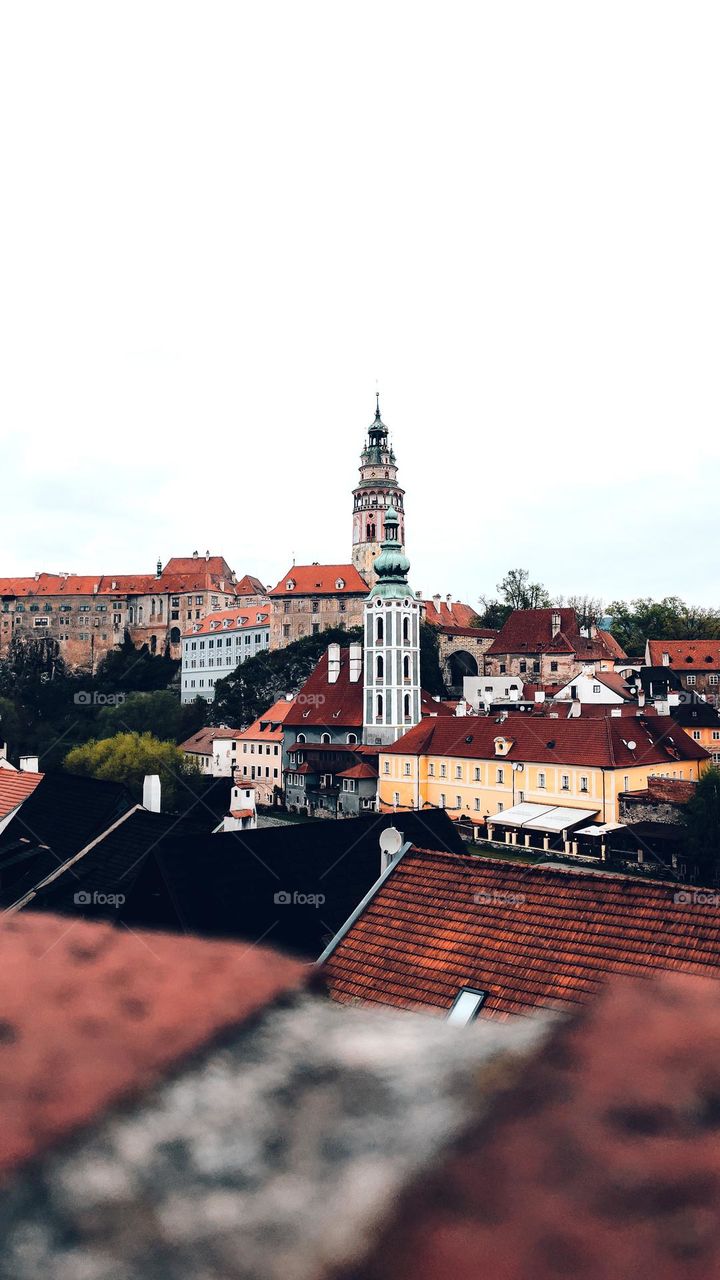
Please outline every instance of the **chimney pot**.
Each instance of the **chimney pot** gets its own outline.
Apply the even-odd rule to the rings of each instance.
[[[159,775],[146,775],[143,784],[143,807],[150,812],[160,813],[161,809],[161,783]]]

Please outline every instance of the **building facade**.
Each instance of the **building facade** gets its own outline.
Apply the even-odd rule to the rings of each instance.
[[[239,582],[223,557],[194,554],[190,557],[172,557],[164,567],[159,561],[154,574],[85,576],[66,573],[56,574],[39,573],[29,578],[0,578],[0,657],[8,653],[13,637],[24,639],[47,637],[58,643],[60,656],[72,667],[94,670],[101,659],[128,636],[135,646],[147,645],[150,652],[181,658],[181,632],[210,613],[236,605],[237,601],[258,603],[265,597],[262,582],[248,575]]]
[[[363,605],[369,586],[353,564],[326,565],[314,564],[308,566],[294,565],[269,593],[271,608],[270,648],[277,649],[308,636],[333,628],[351,629],[362,625]]]
[[[646,647],[646,666],[667,668],[675,674],[684,688],[702,696],[715,706],[720,706],[720,640],[664,641],[648,640]]]
[[[612,635],[593,624],[581,627],[575,609],[554,607],[513,611],[487,650],[485,657],[485,674],[492,676],[520,675],[527,681],[558,689],[583,671],[612,671],[626,656]]]
[[[371,586],[375,581],[374,563],[380,552],[385,536],[386,513],[392,508],[397,515],[398,541],[402,547],[405,541],[404,516],[404,490],[398,485],[396,458],[389,439],[389,432],[381,417],[378,392],[374,421],[369,428],[361,455],[359,482],[353,493],[353,542],[352,561],[359,574]]]
[[[497,815],[522,803],[574,808],[596,814],[598,823],[619,822],[619,794],[647,787],[648,777],[659,776],[696,781],[709,763],[707,752],[668,717],[540,720],[512,714],[499,725],[493,717],[463,717],[422,722],[380,753],[378,792],[379,808],[383,811],[444,807],[455,820],[461,818],[485,826]]]
[[[265,806],[272,806],[281,803],[283,796],[283,725],[292,705],[292,698],[283,698],[276,701],[269,709],[238,736],[237,751],[237,777],[255,784],[257,804]]]
[[[373,745],[392,743],[421,719],[420,648],[420,626],[422,605],[408,585],[407,576],[410,565],[400,542],[400,519],[391,506],[385,514],[382,549],[373,566],[376,581],[365,603],[364,620],[364,742]]]
[[[209,701],[214,701],[216,682],[232,674],[239,664],[269,647],[270,629],[270,609],[268,604],[245,609],[240,607],[209,614],[202,620],[195,621],[182,637],[181,680],[181,703],[189,703],[199,697]]]

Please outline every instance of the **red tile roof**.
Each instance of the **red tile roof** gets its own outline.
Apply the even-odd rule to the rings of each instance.
[[[448,627],[469,628],[478,615],[472,607],[459,601],[448,601],[441,598],[438,607],[433,599],[422,601],[425,608],[425,619],[430,625]]]
[[[593,660],[625,658],[624,652],[609,632],[598,629],[594,637],[582,636],[575,610],[568,608],[543,608],[539,609],[514,610],[509,617],[488,651],[491,656],[537,654],[574,654],[581,660]],[[559,615],[560,624],[559,631],[553,636],[553,615]]]
[[[663,666],[663,653],[669,654],[669,664],[680,673],[684,670],[693,671],[720,671],[720,640],[698,640],[668,641],[648,640],[649,664],[656,666]]]
[[[307,566],[293,565],[275,587],[268,594],[272,597],[282,597],[304,595],[368,595],[369,587],[352,563],[338,565],[313,565]],[[295,584],[292,589],[288,589],[287,584],[290,580]],[[342,588],[336,585],[338,581],[344,582]]]
[[[7,1170],[92,1120],[114,1103],[142,1092],[169,1070],[221,1033],[247,1019],[283,993],[302,984],[307,967],[263,948],[119,929],[68,918],[24,912],[4,921],[0,934],[0,1170]]]
[[[231,596],[236,593],[232,571],[223,557],[210,557],[208,561],[203,557],[172,557],[160,574],[104,574],[86,575],[41,573],[33,577],[0,578],[0,596],[14,597],[81,596],[113,596],[165,594],[213,590]],[[257,579],[246,577],[242,582],[256,584],[264,595],[264,589]],[[242,594],[250,594],[246,589]]]
[[[246,574],[236,583],[235,590],[236,596],[251,595],[260,595],[265,596],[267,593],[267,589],[259,579],[253,575]]]
[[[461,987],[467,986],[488,992],[480,1016],[504,1016],[562,1003],[583,1004],[593,997],[609,974],[648,974],[655,969],[671,969],[720,976],[720,914],[676,883],[648,882],[634,877],[541,868],[475,857],[412,849],[399,862],[323,965],[323,974],[333,997],[340,1002],[375,1003],[448,1012]]]
[[[321,656],[316,666],[300,690],[285,718],[285,726],[299,730],[311,726],[324,726],[330,731],[335,727],[361,728],[363,724],[363,676],[361,667],[359,679],[351,683],[349,677],[349,647],[340,648],[340,669],[337,681],[332,684],[328,682],[328,654],[327,649]]]
[[[356,1280],[647,1280],[716,1280],[720,1273],[720,1145],[717,1138],[719,1031],[717,982],[678,974],[659,974],[647,981],[616,981],[602,998],[554,1033],[547,1044],[513,1080],[495,1071],[496,1095],[490,1082],[477,1084],[484,1112],[468,1135],[401,1201],[391,1226],[375,1241],[370,1259],[352,1270]]]
[[[465,717],[422,721],[385,750],[389,754],[447,756],[486,760],[495,758],[494,739],[503,737],[513,743],[504,759],[512,761],[594,766],[617,768],[638,765],[666,764],[677,759],[695,760],[706,759],[709,754],[683,731],[671,717],[638,717],[630,723],[624,719],[584,717],[552,720],[545,716],[539,717],[512,713],[499,724],[496,717]]]
[[[263,715],[259,717],[246,729],[237,735],[239,740],[249,741],[259,739],[263,741],[276,742],[282,741],[282,726],[293,704],[293,699],[278,699]],[[272,728],[273,723],[279,725],[277,729]]]
[[[44,775],[39,772],[29,772],[1,767],[0,772],[0,819],[7,817],[12,812],[26,799],[30,796],[41,781]]]
[[[377,780],[378,774],[377,764],[374,765],[369,762],[361,762],[345,770],[337,775],[338,777],[362,780]]]
[[[179,749],[187,753],[203,755],[213,755],[213,742],[219,740],[239,740],[242,734],[241,730],[231,728],[223,726],[209,726],[196,733],[180,745]]]
[[[204,619],[183,632],[183,637],[187,638],[197,635],[213,634],[217,632],[254,628],[265,626],[269,628],[271,605],[243,607],[240,601],[234,608],[214,611],[206,615]]]

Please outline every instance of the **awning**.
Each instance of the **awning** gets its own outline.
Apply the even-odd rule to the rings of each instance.
[[[488,817],[487,821],[489,825],[506,825],[514,828],[552,832],[558,832],[575,827],[579,824],[586,823],[596,816],[598,810],[579,809],[566,806],[546,806],[525,802],[514,806],[510,809]]]
[[[593,825],[579,829],[574,834],[578,836],[602,836],[626,828],[626,824],[620,823],[607,823],[605,824]]]

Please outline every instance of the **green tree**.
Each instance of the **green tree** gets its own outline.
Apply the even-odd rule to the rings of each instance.
[[[96,735],[102,738],[110,737],[121,732],[151,733],[160,739],[178,741],[182,719],[179,695],[167,689],[148,692],[138,692],[120,696],[123,700],[113,705],[102,706],[97,716]]]
[[[648,597],[625,601],[616,601],[610,604],[607,611],[612,620],[612,631],[618,641],[630,656],[642,656],[648,639],[712,639],[720,637],[720,611],[689,605],[678,597],[666,597],[658,601]]]
[[[65,769],[71,773],[124,783],[137,801],[142,800],[143,778],[149,774],[159,774],[161,782],[164,812],[173,812],[182,807],[184,800],[195,793],[201,783],[201,774],[195,762],[187,758],[174,743],[160,740],[149,733],[124,732],[105,739],[92,740],[69,751],[64,762]]]
[[[685,807],[684,824],[686,857],[689,864],[693,867],[703,883],[716,884],[720,878],[720,769],[714,767],[707,770],[697,784],[693,797]]]
[[[546,589],[542,584],[531,582],[529,572],[525,569],[511,569],[497,586],[497,590],[500,594],[505,604],[511,609],[523,609],[549,607],[551,603],[550,597]]]
[[[93,684],[97,690],[107,693],[149,691],[166,689],[177,675],[180,662],[165,655],[151,654],[146,644],[137,649],[126,632],[123,643],[108,652],[98,665]]]
[[[422,623],[420,627],[420,676],[422,689],[433,696],[447,697],[447,692],[442,675],[439,654],[439,638],[436,628],[426,623]]]
[[[482,611],[473,622],[473,626],[500,630],[512,612],[511,606],[494,599],[483,598],[480,600]]]
[[[211,708],[211,723],[216,724],[227,724],[233,727],[245,727],[264,712],[277,699],[286,693],[297,692],[316,665],[321,655],[333,641],[345,646],[353,642],[362,643],[362,627],[346,630],[332,628],[301,639],[281,649],[264,651],[242,662],[232,675],[217,681],[215,688],[215,698]]]

